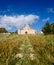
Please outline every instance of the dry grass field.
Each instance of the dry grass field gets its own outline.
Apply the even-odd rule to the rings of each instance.
[[[5,34],[0,34],[0,65],[54,65],[54,35],[43,35],[39,34],[35,35],[24,35],[10,34],[11,35]]]

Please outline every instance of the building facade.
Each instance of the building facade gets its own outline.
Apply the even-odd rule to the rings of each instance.
[[[29,28],[31,27],[27,24],[28,25],[25,25],[23,29],[18,29],[18,34],[36,34],[38,32],[36,30]]]

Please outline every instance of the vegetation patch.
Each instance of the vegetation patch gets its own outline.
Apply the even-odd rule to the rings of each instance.
[[[54,65],[54,35],[39,35],[41,34],[35,35],[19,35],[15,34],[5,35],[7,34],[3,35],[4,34],[0,35],[0,65]]]

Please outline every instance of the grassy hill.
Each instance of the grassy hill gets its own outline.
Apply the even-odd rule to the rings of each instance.
[[[46,35],[46,36],[38,34],[39,35],[24,35],[10,34],[11,35],[4,34],[0,34],[0,65],[54,65],[54,35]]]

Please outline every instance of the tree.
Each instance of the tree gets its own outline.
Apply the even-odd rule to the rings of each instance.
[[[42,32],[45,34],[51,34],[51,26],[48,21],[47,21],[45,25],[42,29]]]
[[[15,31],[16,35],[18,32],[19,31]]]
[[[4,33],[9,32],[4,28],[0,28],[0,33]]]
[[[52,23],[51,26],[51,33],[54,34],[54,23]]]

